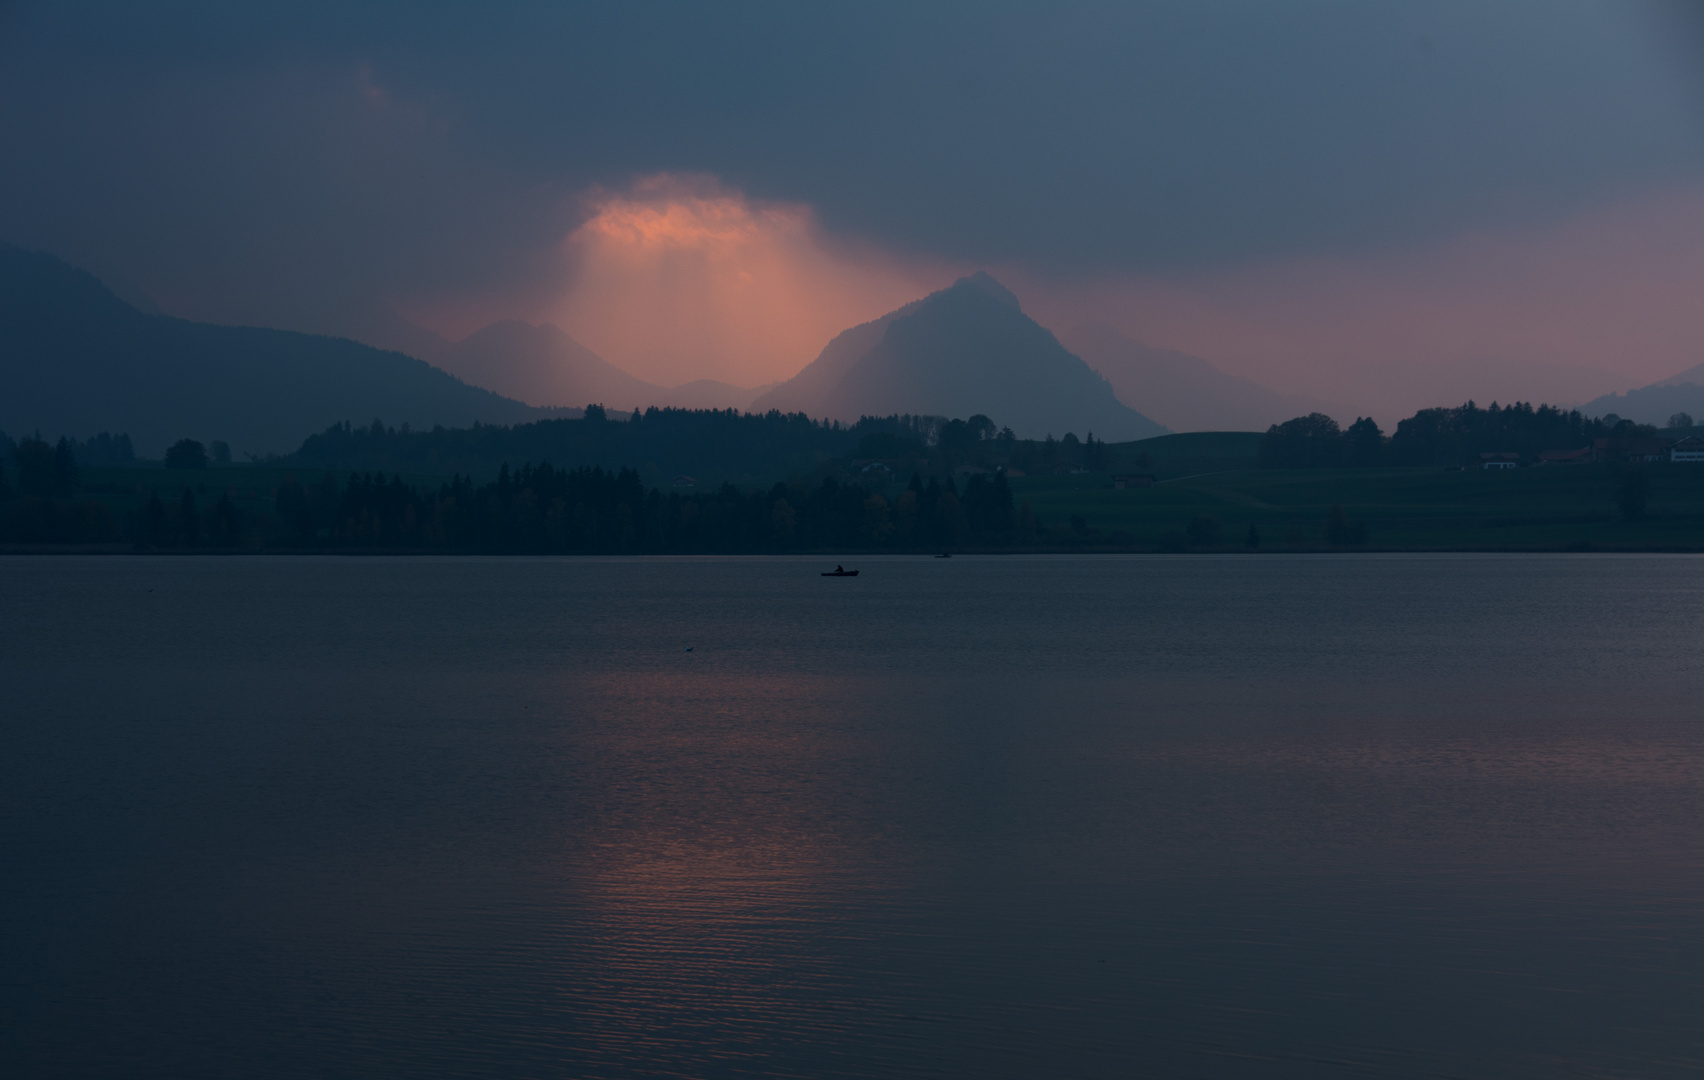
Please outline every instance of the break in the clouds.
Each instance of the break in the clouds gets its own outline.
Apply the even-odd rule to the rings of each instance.
[[[1011,262],[992,266],[1045,322],[1062,329],[1102,321],[1151,344],[1200,355],[1233,372],[1324,400],[1343,400],[1390,419],[1435,398],[1518,395],[1570,402],[1664,377],[1704,359],[1704,187],[1650,194],[1539,226],[1465,231],[1435,242],[1381,253],[1270,260],[1172,276],[1048,275]],[[711,178],[659,175],[620,191],[600,189],[585,196],[588,216],[562,244],[564,292],[522,314],[568,327],[595,350],[645,378],[666,385],[707,377],[750,386],[790,377],[838,331],[886,312],[973,268],[887,253],[827,234],[808,205],[757,202]]]
[[[839,330],[875,317],[951,279],[948,273],[883,256],[873,249],[826,237],[809,206],[754,201],[706,177],[648,177],[622,192],[596,191],[587,198],[590,217],[567,238],[563,251],[571,269],[562,301],[544,313],[597,351],[644,378],[667,386],[705,377],[750,387],[791,377]]]
[[[836,320],[857,321],[950,268],[980,266],[1079,295],[1185,292],[1224,325],[1192,330],[1151,302],[1144,337],[1199,340],[1245,370],[1319,339],[1368,331],[1367,347],[1583,353],[1582,340],[1628,371],[1676,351],[1654,331],[1606,343],[1546,328],[1546,307],[1509,286],[1455,291],[1424,270],[1428,256],[1474,236],[1554,236],[1704,187],[1704,53],[1697,5],[1689,0],[1444,0],[1389,6],[1352,0],[804,5],[178,3],[167,6],[91,1],[0,6],[0,239],[53,251],[195,317],[323,329],[341,312],[389,306],[459,331],[475,316],[554,317],[651,378],[771,379],[815,352]],[[1415,296],[1371,295],[1354,311],[1272,281],[1319,266],[1372,267],[1393,290],[1418,273]],[[1593,294],[1598,326],[1634,326],[1650,276],[1634,266]],[[718,222],[697,245],[616,227],[633,214]],[[1434,331],[1380,344],[1375,335],[1430,319],[1474,327],[1472,336]],[[648,177],[715,177],[669,203]],[[1569,296],[1566,273],[1516,268],[1519,279]],[[1255,319],[1237,313],[1273,297],[1294,309]],[[1318,312],[1341,326],[1309,329]]]

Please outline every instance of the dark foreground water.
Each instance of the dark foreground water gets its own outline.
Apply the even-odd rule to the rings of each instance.
[[[818,560],[0,559],[0,1076],[575,1077],[1682,1077],[1704,1065],[1704,560],[1680,556],[867,559],[859,580],[822,580]]]

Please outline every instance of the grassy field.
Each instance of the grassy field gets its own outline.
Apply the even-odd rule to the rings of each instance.
[[[1222,547],[1242,548],[1251,523],[1259,530],[1263,548],[1317,549],[1325,546],[1325,521],[1333,503],[1342,503],[1351,522],[1366,523],[1369,549],[1704,549],[1704,467],[1685,465],[1652,467],[1646,518],[1624,522],[1615,503],[1616,479],[1606,465],[1542,467],[1501,471],[1424,469],[1262,470],[1248,467],[1191,471],[1202,460],[1151,456],[1161,481],[1151,488],[1113,490],[1110,473],[1013,479],[1014,497],[1028,501],[1047,526],[1062,526],[1078,515],[1107,541],[1140,547],[1159,544],[1164,533],[1184,529],[1198,514],[1215,518],[1222,524]]]
[[[1152,473],[1162,478],[1171,478],[1196,473],[1255,468],[1261,434],[1256,432],[1195,432],[1169,435],[1138,441],[1108,445],[1106,451],[1108,456],[1107,469],[1112,472]]]

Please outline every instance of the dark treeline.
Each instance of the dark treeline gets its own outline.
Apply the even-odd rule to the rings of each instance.
[[[77,490],[81,476],[72,440],[62,438],[52,445],[39,438],[26,438],[11,446],[9,455],[15,467],[19,492],[26,497],[49,498],[67,497]],[[4,472],[0,470],[0,490],[7,490]]]
[[[852,455],[854,461],[916,466],[930,473],[950,474],[962,467],[987,470],[1016,469],[1026,473],[1076,467],[1093,471],[1104,467],[1107,460],[1105,444],[1090,432],[1081,440],[1071,431],[1058,440],[1050,433],[1042,440],[1019,440],[1009,427],[998,429],[990,418],[977,414],[967,420],[926,417],[862,418],[856,430],[864,432]]]
[[[314,479],[280,483],[269,511],[211,493],[199,479],[173,496],[161,487],[127,513],[111,502],[72,502],[79,487],[78,449],[92,447],[105,460],[129,439],[25,441],[12,449],[21,482],[15,491],[0,472],[0,543],[131,542],[145,550],[260,547],[371,548],[498,552],[751,552],[823,548],[905,548],[1028,544],[1048,534],[1027,506],[1014,507],[1003,469],[1080,471],[1104,466],[1106,445],[1092,435],[1022,441],[980,414],[966,419],[897,415],[840,426],[793,415],[655,409],[614,421],[592,406],[586,418],[516,426],[426,431],[340,424],[308,439],[299,453],[280,463]],[[229,463],[229,447],[183,439],[166,450],[165,465],[178,473]],[[618,463],[510,468],[502,456],[536,443]],[[497,479],[482,483],[461,472],[448,484],[404,482],[403,470],[444,474],[447,462],[489,464]],[[690,476],[733,469],[774,476],[790,463],[790,480],[770,485],[697,484]],[[648,488],[640,470],[667,476],[658,459],[681,467],[676,483]],[[1086,541],[1091,531],[1076,521],[1068,539]],[[107,482],[97,490],[115,495],[121,486]]]
[[[99,503],[71,501],[81,482],[73,440],[61,438],[53,445],[33,436],[15,442],[2,436],[9,452],[0,456],[0,541],[51,543],[104,542],[119,539],[119,524],[109,509]],[[9,473],[5,466],[8,457],[15,470]]]
[[[307,439],[299,450],[276,464],[317,469],[405,474],[493,476],[506,463],[549,460],[571,467],[633,468],[658,478],[689,477],[703,481],[735,480],[748,484],[760,478],[820,473],[825,465],[847,458],[862,467],[879,463],[900,477],[912,470],[947,475],[959,466],[1035,468],[1068,465],[1097,469],[1104,458],[1104,442],[1067,433],[1061,439],[1021,440],[980,414],[966,420],[927,416],[864,417],[854,424],[813,420],[803,414],[747,414],[732,410],[647,409],[623,419],[609,419],[602,408],[592,404],[583,419],[547,420],[529,424],[420,431],[374,422],[361,428],[341,423]]]
[[[229,464],[229,447],[181,440],[166,451],[168,470],[138,486],[106,472],[86,487],[80,457],[135,463],[127,437],[6,441],[10,452],[0,456],[0,543],[129,543],[142,550],[244,549],[379,550],[514,553],[747,553],[822,550],[907,550],[1134,544],[1124,531],[1105,534],[1078,515],[1051,528],[1013,497],[1007,475],[1106,469],[1111,455],[1093,434],[1024,441],[980,415],[961,420],[918,416],[867,417],[852,425],[814,422],[801,415],[655,409],[620,422],[591,409],[586,419],[430,432],[338,425],[308,440],[300,454],[257,487],[234,467],[221,494],[213,465]],[[1319,413],[1273,426],[1261,440],[1261,462],[1276,467],[1463,464],[1486,452],[1534,457],[1547,450],[1582,448],[1595,438],[1641,435],[1654,429],[1526,404],[1480,409],[1471,402],[1459,408],[1422,410],[1387,437],[1370,418],[1343,429]],[[403,468],[371,468],[377,460],[444,476],[444,459],[482,461],[533,441],[572,446],[589,455],[631,453],[646,463],[494,466],[491,480],[459,472],[448,482],[403,478]],[[686,476],[647,482],[673,454],[686,466],[716,462],[775,475],[779,458],[802,465],[780,483],[696,483]],[[1203,516],[1161,539],[1162,549],[1215,548],[1224,540],[1216,520]],[[1643,514],[1645,483],[1630,472],[1618,481],[1618,506],[1629,521]],[[1365,544],[1367,528],[1338,512],[1328,521],[1324,537],[1332,544]],[[320,461],[361,463],[359,468],[322,467]]]
[[[854,424],[812,420],[803,414],[744,414],[731,410],[652,409],[611,420],[600,406],[590,405],[583,419],[550,420],[513,426],[479,425],[464,429],[389,427],[377,420],[363,427],[340,423],[307,438],[297,452],[258,463],[314,471],[494,477],[501,466],[519,461],[553,461],[569,467],[633,468],[665,485],[677,477],[713,483],[729,479],[746,486],[783,476],[825,476],[853,462],[859,468],[878,463],[900,478],[913,470],[946,477],[962,466],[991,470],[1005,466],[1030,471],[1074,467],[1095,470],[1106,464],[1105,443],[1092,435],[1022,441],[981,414],[965,419],[915,415],[864,417]],[[86,440],[62,440],[77,463],[96,468],[153,465],[137,458],[128,435],[102,434]],[[231,465],[232,449],[226,442],[203,443],[186,437],[169,446],[160,465],[179,470]],[[18,445],[0,431],[0,457],[15,457]]]
[[[1590,446],[1592,439],[1655,431],[1617,418],[1589,419],[1577,411],[1521,403],[1481,408],[1471,401],[1459,407],[1425,409],[1398,423],[1396,431],[1387,438],[1372,418],[1360,418],[1344,430],[1329,416],[1317,413],[1270,426],[1259,447],[1260,465],[1271,468],[1462,465],[1475,461],[1481,453],[1515,453],[1528,461],[1547,451],[1568,451]]]
[[[388,427],[377,421],[363,427],[339,424],[307,439],[299,450],[278,463],[310,468],[420,474],[492,476],[506,463],[547,460],[608,469],[627,467],[702,478],[731,478],[808,471],[822,461],[846,454],[873,425],[855,428],[833,422],[814,421],[802,414],[743,414],[733,410],[650,409],[621,420],[607,419],[602,407],[589,406],[584,419],[543,421],[512,426],[480,425],[464,429],[435,428],[427,431]]]
[[[88,439],[61,438],[57,443],[63,443],[77,463],[92,467],[124,467],[136,464],[137,460],[129,434],[112,435],[104,432]],[[39,434],[19,441],[0,431],[0,461],[15,458],[21,445],[33,442],[44,443]]]
[[[777,483],[766,491],[743,492],[728,484],[713,492],[668,493],[644,486],[635,470],[559,469],[543,464],[512,471],[503,466],[496,481],[480,485],[461,477],[428,491],[393,476],[354,474],[341,482],[328,473],[309,485],[290,478],[278,487],[271,514],[243,514],[225,496],[210,504],[187,488],[178,500],[150,499],[136,511],[130,532],[137,546],[147,550],[257,546],[326,549],[430,550],[491,553],[755,553],[821,549],[906,549],[1032,542],[1044,531],[1026,505],[1016,508],[1003,476],[972,476],[964,486],[918,476],[893,501],[860,485],[826,478],[819,484]]]

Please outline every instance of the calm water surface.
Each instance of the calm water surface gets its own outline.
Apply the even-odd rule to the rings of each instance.
[[[7,1076],[814,1077],[1682,1077],[1704,1070],[1704,563],[1681,556],[865,559],[859,580],[822,580],[818,560],[0,559],[0,1073]]]

